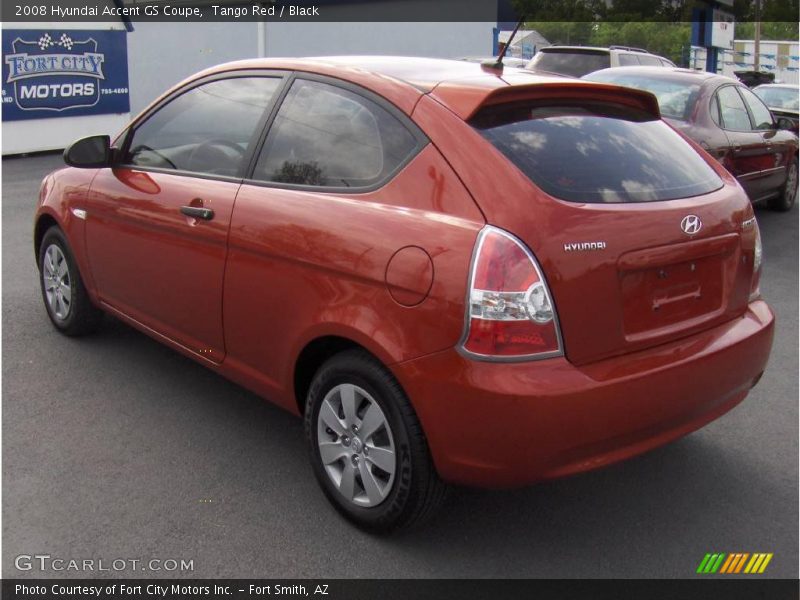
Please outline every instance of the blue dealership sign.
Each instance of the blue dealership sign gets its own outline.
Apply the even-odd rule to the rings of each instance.
[[[2,30],[2,49],[3,53],[2,121],[118,113],[127,113],[130,109],[129,100],[126,32],[105,30]]]

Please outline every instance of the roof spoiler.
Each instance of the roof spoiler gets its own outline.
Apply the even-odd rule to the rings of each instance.
[[[444,104],[465,121],[469,120],[483,107],[525,100],[566,100],[581,99],[619,104],[642,110],[657,119],[662,118],[656,97],[649,92],[615,85],[574,80],[565,81],[512,85],[491,90],[476,88],[471,89],[460,86],[456,83],[443,82],[431,93],[438,101]]]

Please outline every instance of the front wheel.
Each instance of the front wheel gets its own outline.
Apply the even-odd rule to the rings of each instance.
[[[40,281],[42,296],[48,316],[55,327],[64,334],[72,336],[84,335],[95,330],[102,319],[102,312],[93,305],[90,300],[63,232],[55,226],[46,231],[40,246],[39,259]]]
[[[798,171],[797,158],[792,158],[787,167],[787,178],[779,196],[769,201],[768,206],[773,210],[784,212],[791,210],[795,203],[798,191]]]
[[[326,362],[315,375],[308,393],[305,416],[305,429],[314,473],[326,496],[340,513],[360,527],[375,532],[386,532],[418,523],[432,514],[444,498],[445,486],[438,477],[432,462],[426,440],[414,411],[399,384],[382,364],[365,351],[353,350],[337,355]]]

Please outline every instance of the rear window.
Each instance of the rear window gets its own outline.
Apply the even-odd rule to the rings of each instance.
[[[715,172],[683,138],[662,121],[642,111],[606,103],[578,103],[557,105],[529,102],[487,107],[480,111],[470,123],[544,192],[562,200],[584,203],[616,203],[658,201],[701,195],[721,188],[722,182]]]
[[[610,67],[610,57],[608,52],[600,51],[561,50],[557,51],[540,51],[533,59],[528,68],[579,77],[594,71]]]
[[[798,89],[762,87],[758,87],[753,90],[769,107],[776,109],[785,109],[793,111],[800,111],[799,102]]]
[[[618,85],[640,89],[651,93],[656,96],[662,116],[680,120],[689,120],[700,90],[699,85],[657,76],[650,76],[639,73],[625,73],[618,70],[588,74],[584,79],[597,82],[613,83]]]

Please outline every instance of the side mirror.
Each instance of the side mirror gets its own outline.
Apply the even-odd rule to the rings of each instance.
[[[797,127],[791,119],[783,117],[779,117],[781,118],[777,118],[776,125],[776,129],[794,131]]]
[[[107,135],[97,135],[80,139],[74,142],[64,150],[63,158],[67,165],[79,168],[99,168],[111,166],[111,158],[112,154],[110,146],[110,137]]]

